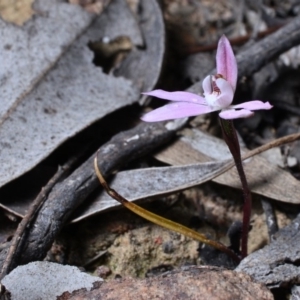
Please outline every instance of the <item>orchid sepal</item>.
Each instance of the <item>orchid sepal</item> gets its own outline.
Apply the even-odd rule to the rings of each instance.
[[[144,92],[141,94],[145,95],[157,97],[161,99],[172,101],[187,102],[195,103],[205,105],[206,103],[204,97],[202,97],[196,94],[188,92],[177,91],[175,92],[169,92],[159,89],[158,90],[154,90],[149,92]]]
[[[218,43],[217,53],[216,54],[216,58],[217,74],[221,74],[231,85],[234,91],[235,91],[237,82],[237,76],[238,72],[236,59],[229,41],[224,34],[220,39]]]
[[[200,115],[203,114],[209,113],[213,111],[213,109],[208,106],[201,105],[193,103],[185,102],[178,102],[174,103],[171,103],[156,109],[148,113],[141,117],[142,120],[146,122],[155,122],[181,118]]]

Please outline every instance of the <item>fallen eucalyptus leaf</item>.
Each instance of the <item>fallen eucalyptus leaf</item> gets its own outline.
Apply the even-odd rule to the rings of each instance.
[[[180,191],[187,188],[203,183],[216,177],[225,172],[234,166],[233,160],[231,160],[202,163],[174,167],[152,168],[135,170],[120,172],[112,179],[112,188],[116,190],[130,201],[146,200],[144,198],[154,198]],[[84,208],[80,207],[80,212],[72,222],[77,222],[97,213],[119,206],[119,203],[110,198],[106,193],[101,192],[94,200],[93,202]],[[175,146],[171,146],[167,151],[170,159],[175,155],[179,164],[183,164],[187,160],[200,160],[207,159],[207,157],[189,146],[189,145],[181,141],[176,141]],[[294,134],[272,142],[247,153],[247,159],[262,152],[285,143],[294,141],[299,138],[299,134]],[[19,216],[23,217],[30,204],[28,201],[11,201],[0,205],[9,212]],[[206,143],[210,144],[214,142],[214,137],[208,136]],[[178,147],[183,155],[177,157]],[[147,180],[151,177],[151,181]],[[144,184],[146,180],[148,183]],[[212,150],[211,154],[214,155]]]
[[[127,26],[131,21],[121,20],[117,16],[117,12],[121,10],[125,15],[124,9],[125,11],[124,1],[120,0],[113,0],[111,4],[100,17],[96,20],[94,24],[79,41],[83,44],[82,46],[84,49],[85,56],[88,56],[88,62],[85,64],[89,65],[91,58],[91,51],[86,51],[86,47],[84,47],[89,39],[92,40],[96,37],[101,39],[106,36],[113,38],[122,34],[124,29],[120,24],[118,25],[115,23],[122,22],[126,22]],[[150,45],[144,52],[144,58],[139,51],[140,60],[145,64],[151,64],[151,60],[153,59],[153,50],[156,46],[151,46],[151,38],[154,35],[150,32],[156,31],[157,36],[155,37],[159,39],[158,46],[161,44],[160,40],[164,37],[163,30],[163,23],[161,24],[159,23],[162,22],[161,12],[157,10],[159,9],[155,0],[150,1],[142,2],[142,6],[143,10],[148,9],[153,12],[157,11],[158,15],[157,14],[158,21],[153,20],[153,15],[144,18],[142,28],[145,32],[143,30],[143,35],[147,41]],[[96,97],[95,102],[96,107],[89,109],[87,116],[90,114],[94,115],[98,114],[97,117],[101,116],[99,113],[100,109],[106,111],[111,105],[115,109],[126,103],[134,100],[133,98],[138,99],[138,92],[130,86],[128,82],[122,79],[118,79],[112,78],[112,85],[114,85],[115,80],[119,80],[117,82],[125,84],[125,86],[128,90],[128,95],[125,88],[124,92],[121,90],[112,90],[112,95],[104,99],[103,104],[97,105],[98,101],[101,103],[97,97],[99,95],[93,95],[92,99]],[[6,198],[2,198],[0,206],[6,210],[18,216],[23,217],[27,210],[31,202],[31,199],[25,199],[27,201],[24,201],[24,196],[23,196],[20,202],[20,197],[15,199],[11,197]],[[99,82],[105,83],[105,80],[100,78],[106,78],[107,76],[102,74],[99,68],[93,69],[93,72],[97,72],[97,76],[93,79],[96,80],[97,89],[99,89]],[[155,69],[154,67],[143,70],[145,76],[150,72],[154,76],[158,75],[160,71],[160,67],[157,62]],[[133,37],[139,35],[135,27],[134,22],[131,22],[133,29],[130,38],[138,44],[142,40],[137,37]],[[70,97],[76,93],[76,89],[84,89],[79,93],[85,93],[84,97],[81,99],[88,99],[84,90],[86,89],[81,86],[85,84],[79,82],[77,87],[76,85],[73,92],[71,86],[70,88],[71,92]],[[57,119],[52,116],[48,116],[46,115],[46,121],[48,117],[49,117],[49,122],[54,130],[57,126],[53,124]],[[16,160],[12,167],[16,164],[16,168],[21,170],[15,170],[15,172],[22,172],[23,165],[17,167],[17,163],[21,160]],[[77,46],[78,48],[78,41],[76,46],[75,44],[74,52],[71,48],[71,51],[76,53],[78,56]],[[13,151],[18,151],[18,149],[15,149],[10,153],[12,160],[15,155]],[[78,69],[78,61],[75,65],[74,62],[71,68]],[[101,98],[106,96],[108,91],[104,90],[101,96]],[[158,56],[163,56],[163,52],[164,48],[161,48]],[[79,76],[87,76],[82,69]],[[82,109],[78,115],[79,116],[81,115],[86,117]],[[72,124],[69,125],[67,120],[65,118],[64,123],[65,121],[68,129]],[[65,110],[66,110],[65,114],[67,114],[69,109],[68,105],[66,105]],[[8,182],[12,178],[7,175],[5,178]],[[131,69],[131,73],[126,73],[126,76],[134,75]],[[149,82],[147,82],[149,89],[153,88]],[[21,129],[24,131],[30,130],[30,127]],[[43,149],[40,145],[36,151],[40,151]],[[126,15],[132,17],[132,13],[128,12]],[[131,28],[125,28],[127,34]],[[20,159],[24,160],[25,158],[28,160],[25,155]],[[104,85],[103,90],[110,87]],[[23,164],[30,164],[30,160]],[[66,128],[62,128],[64,134]],[[147,56],[148,62],[144,61]],[[49,142],[46,140],[47,136],[45,136],[45,142]],[[122,75],[121,71],[119,71],[119,75]],[[9,148],[4,153],[8,153]],[[158,32],[161,32],[161,35],[159,36]],[[153,86],[155,83],[153,80],[152,82]],[[114,25],[110,26],[113,21]],[[133,79],[138,80],[135,76]],[[73,97],[78,98],[78,96],[76,95]],[[112,28],[116,28],[113,32]],[[65,95],[65,96],[69,98],[69,95]],[[71,97],[70,101],[74,101]],[[0,137],[1,135],[1,127],[0,129]],[[33,141],[33,145],[37,142]],[[1,182],[1,174],[0,176],[0,184]],[[71,120],[71,123],[76,121]],[[34,119],[38,117],[35,115]],[[135,65],[134,61],[131,62]],[[103,30],[99,30],[100,27]],[[111,100],[115,98],[115,101]],[[80,107],[79,103],[77,107]],[[52,134],[49,131],[48,134]],[[60,111],[57,112],[59,115]],[[124,95],[122,97],[122,92]],[[75,124],[76,129],[77,124]],[[37,160],[35,157],[33,159]],[[160,27],[157,26],[160,24]],[[140,68],[141,66],[136,67]],[[126,69],[123,70],[126,72]],[[45,120],[42,120],[43,123]],[[30,102],[31,100],[27,100]],[[0,160],[1,162],[1,155]]]
[[[156,0],[140,0],[141,10],[140,8],[139,22],[143,33],[145,45],[145,49],[133,49],[125,59],[120,67],[113,72],[117,76],[124,76],[125,78],[129,78],[138,86],[141,91],[148,91],[153,89],[159,77],[162,66],[165,48],[165,31],[163,18],[161,9]],[[139,103],[144,103],[147,96],[143,95]]]
[[[91,17],[80,8],[75,5],[63,3],[58,5],[46,3],[43,10],[48,12],[48,17],[39,16],[17,31],[12,31],[9,25],[3,24],[2,30],[4,38],[0,43],[5,43],[1,48],[4,65],[2,76],[3,83],[1,90],[3,99],[10,102],[4,102],[0,111],[2,118],[0,133],[1,146],[0,159],[2,170],[0,177],[0,187],[16,178],[32,168],[66,140],[85,128],[97,120],[121,107],[134,103],[139,99],[139,91],[127,80],[106,75],[98,68],[92,64],[92,52],[88,49],[87,45],[90,40],[96,39],[104,32],[106,28],[99,29],[98,24],[105,13],[76,41],[53,68],[54,63],[62,53],[62,49],[66,48],[67,42],[59,43],[60,38],[68,40],[70,44],[91,22]],[[77,31],[71,30],[72,36],[67,39],[62,33],[57,21],[53,22],[54,17],[56,21],[58,10],[64,24],[70,22],[69,26],[76,28],[76,22],[82,19],[86,20]],[[41,28],[47,27],[48,22],[56,24],[54,28],[49,25],[49,31],[46,35],[46,44],[51,51],[44,51],[38,45],[44,43],[44,39],[39,40],[32,32]],[[20,48],[19,57],[16,50],[5,50],[9,35],[12,49]],[[32,41],[29,46],[13,42],[19,40]],[[37,51],[42,54],[36,60],[31,55]],[[117,18],[110,21],[116,23],[126,20],[121,18]],[[130,33],[129,28],[123,28],[123,33]],[[65,31],[69,31],[67,25],[61,26]],[[43,81],[36,85],[36,81],[43,77]],[[58,41],[48,38],[47,36],[56,37]],[[52,66],[52,70],[45,74]],[[26,80],[21,79],[26,75]],[[121,24],[116,28],[122,28]],[[16,64],[18,69],[14,69]]]
[[[299,183],[293,176],[286,171],[275,166],[262,157],[256,156],[248,160],[244,161],[244,168],[250,188],[252,192],[276,200],[288,203],[299,204],[300,202],[298,195]],[[225,159],[230,157],[229,151],[224,141],[220,139],[216,138],[198,130],[195,129],[191,130],[184,130],[184,135],[177,141],[155,155],[158,160],[172,165],[189,164],[193,162],[205,162],[217,159]],[[240,181],[235,168],[232,169],[221,175],[213,179],[215,182],[239,189],[241,188]],[[246,149],[242,149],[242,153],[246,153]]]
[[[209,162],[173,167],[151,168],[120,172],[114,177],[111,184],[112,188],[129,201],[145,200],[150,198],[154,198],[183,190],[193,186],[199,185],[207,181],[215,178],[232,168],[234,165],[233,159],[228,160]],[[88,217],[119,205],[118,203],[113,200],[105,193],[101,192],[94,200],[93,202],[84,208],[81,207],[79,215],[71,222],[76,222]],[[300,138],[300,134],[292,134],[271,142],[246,153],[242,156],[245,160],[281,145],[295,141]],[[178,149],[189,156],[178,156],[179,165],[183,163],[185,159],[191,160],[191,156],[196,161],[198,157],[200,161],[208,158],[181,141],[176,141],[176,147],[170,147],[171,151],[167,152],[170,156],[178,154]],[[209,136],[207,140],[210,144],[214,142],[214,137]],[[213,156],[214,151],[210,152]],[[175,149],[175,153],[171,152]],[[216,151],[215,155],[218,155]]]
[[[80,271],[77,267],[42,261],[44,262],[37,261],[15,268],[13,271],[3,278],[2,283],[11,294],[11,299],[23,300],[37,300],[41,299],[54,300],[60,295],[66,291],[71,292],[83,288],[90,290],[92,289],[95,283],[99,283],[103,281],[101,278],[92,276]]]
[[[98,40],[112,40],[120,36],[124,35],[129,37],[133,44],[140,47],[144,46],[143,35],[140,27],[135,17],[131,11],[126,1],[122,0],[111,0],[110,4],[106,8],[100,18],[97,18],[96,24],[92,27],[97,31],[97,35]]]
[[[0,115],[0,125],[8,116],[10,111],[15,107],[43,76],[57,61],[60,57],[74,41],[91,23],[94,17],[86,12],[78,6],[58,1],[37,0],[34,5],[34,9],[41,12],[36,17],[27,22],[24,26],[20,27],[7,23],[0,18],[0,28],[1,32],[0,49],[1,62],[0,77],[1,84],[0,87],[1,100]]]
[[[166,195],[186,189],[190,187],[195,186],[212,179],[231,167],[233,166],[232,160],[225,160],[227,161],[212,162],[173,167],[161,167],[140,169],[120,172],[115,175],[110,184],[110,187],[115,190],[129,201],[134,201]],[[77,222],[98,213],[115,207],[120,206],[119,202],[111,198],[105,191],[101,191],[94,201],[84,209],[81,206],[79,216],[75,217],[72,222]]]

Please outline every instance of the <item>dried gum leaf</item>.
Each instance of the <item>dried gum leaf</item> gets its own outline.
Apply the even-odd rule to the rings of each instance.
[[[244,168],[250,188],[252,192],[278,201],[296,204],[300,203],[298,195],[298,190],[299,182],[290,174],[286,171],[272,164],[264,158],[260,156],[256,156],[248,160],[244,161]],[[155,155],[158,160],[172,165],[189,164],[193,162],[206,162],[218,159],[225,159],[230,157],[229,151],[224,141],[220,139],[211,136],[198,130],[184,130],[184,135],[177,141]],[[241,188],[239,177],[234,167],[225,173],[213,179],[215,182],[236,188]],[[243,151],[246,152],[245,148]]]

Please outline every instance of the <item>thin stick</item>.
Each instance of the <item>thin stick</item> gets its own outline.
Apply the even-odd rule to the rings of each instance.
[[[248,159],[249,158],[255,155],[259,154],[272,148],[296,141],[296,140],[300,139],[300,133],[295,133],[275,140],[268,143],[250,151],[242,155],[242,160]]]
[[[49,181],[45,187],[43,187],[41,191],[35,199],[24,218],[20,222],[11,242],[11,244],[4,262],[0,275],[0,280],[11,271],[13,261],[17,253],[17,249],[23,239],[22,238],[26,229],[32,221],[36,214],[47,198],[47,196],[50,192],[56,183],[62,178],[66,171],[70,169],[71,165],[74,163],[74,159],[71,159],[64,167],[59,167],[57,171],[54,175]]]
[[[197,53],[202,52],[209,52],[214,50],[217,49],[217,43],[212,43],[214,44],[204,45],[187,45],[181,54],[184,55],[188,55]],[[240,36],[229,39],[230,40],[230,44],[236,46],[240,46],[244,44],[252,38],[253,33],[251,33],[244,36]],[[276,31],[282,27],[287,24],[279,24],[281,25],[276,25],[269,28],[263,31],[257,33],[257,36],[259,39],[263,38]]]
[[[114,189],[110,188],[108,184],[102,175],[98,167],[97,155],[94,160],[94,165],[95,171],[100,182],[103,187],[107,193],[109,195],[113,198],[119,202],[124,206],[136,214],[153,223],[173,231],[180,233],[193,239],[201,242],[211,246],[229,255],[233,259],[239,263],[240,259],[232,250],[228,248],[224,245],[216,241],[210,240],[206,238],[206,236],[199,233],[189,228],[165,218],[164,218],[146,210],[139,206],[129,201],[115,191]]]

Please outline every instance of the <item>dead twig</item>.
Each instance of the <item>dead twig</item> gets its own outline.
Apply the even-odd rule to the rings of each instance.
[[[281,54],[300,43],[300,16],[297,16],[291,21],[286,25],[281,28],[272,34],[259,41],[247,49],[237,54],[236,58],[237,60],[239,74],[239,78],[251,75],[276,58]]]
[[[243,161],[244,160],[253,156],[261,153],[272,148],[276,147],[289,143],[293,142],[300,139],[300,133],[296,133],[280,138],[279,138],[266,144],[259,147],[248,152],[243,155],[242,156]]]
[[[184,52],[183,55],[189,55],[201,52],[207,52],[212,51],[217,49],[217,43],[213,43],[215,44],[203,45],[188,45],[188,46],[184,48]],[[251,33],[244,36],[241,36],[229,39],[232,46],[240,46],[244,44],[252,38],[253,34],[254,33]],[[276,31],[282,27],[283,26],[282,24],[280,25],[273,26],[263,31],[257,33],[257,39],[261,39]]]
[[[0,280],[11,271],[14,265],[14,259],[19,251],[17,251],[21,249],[18,248],[22,241],[24,237],[24,233],[26,229],[30,226],[30,224],[38,212],[38,211],[55,185],[61,180],[70,169],[74,163],[75,159],[71,159],[68,163],[63,166],[58,168],[58,171],[54,175],[49,181],[45,187],[43,187],[41,191],[33,202],[24,218],[20,222],[11,242],[5,261],[4,261],[0,275]]]

